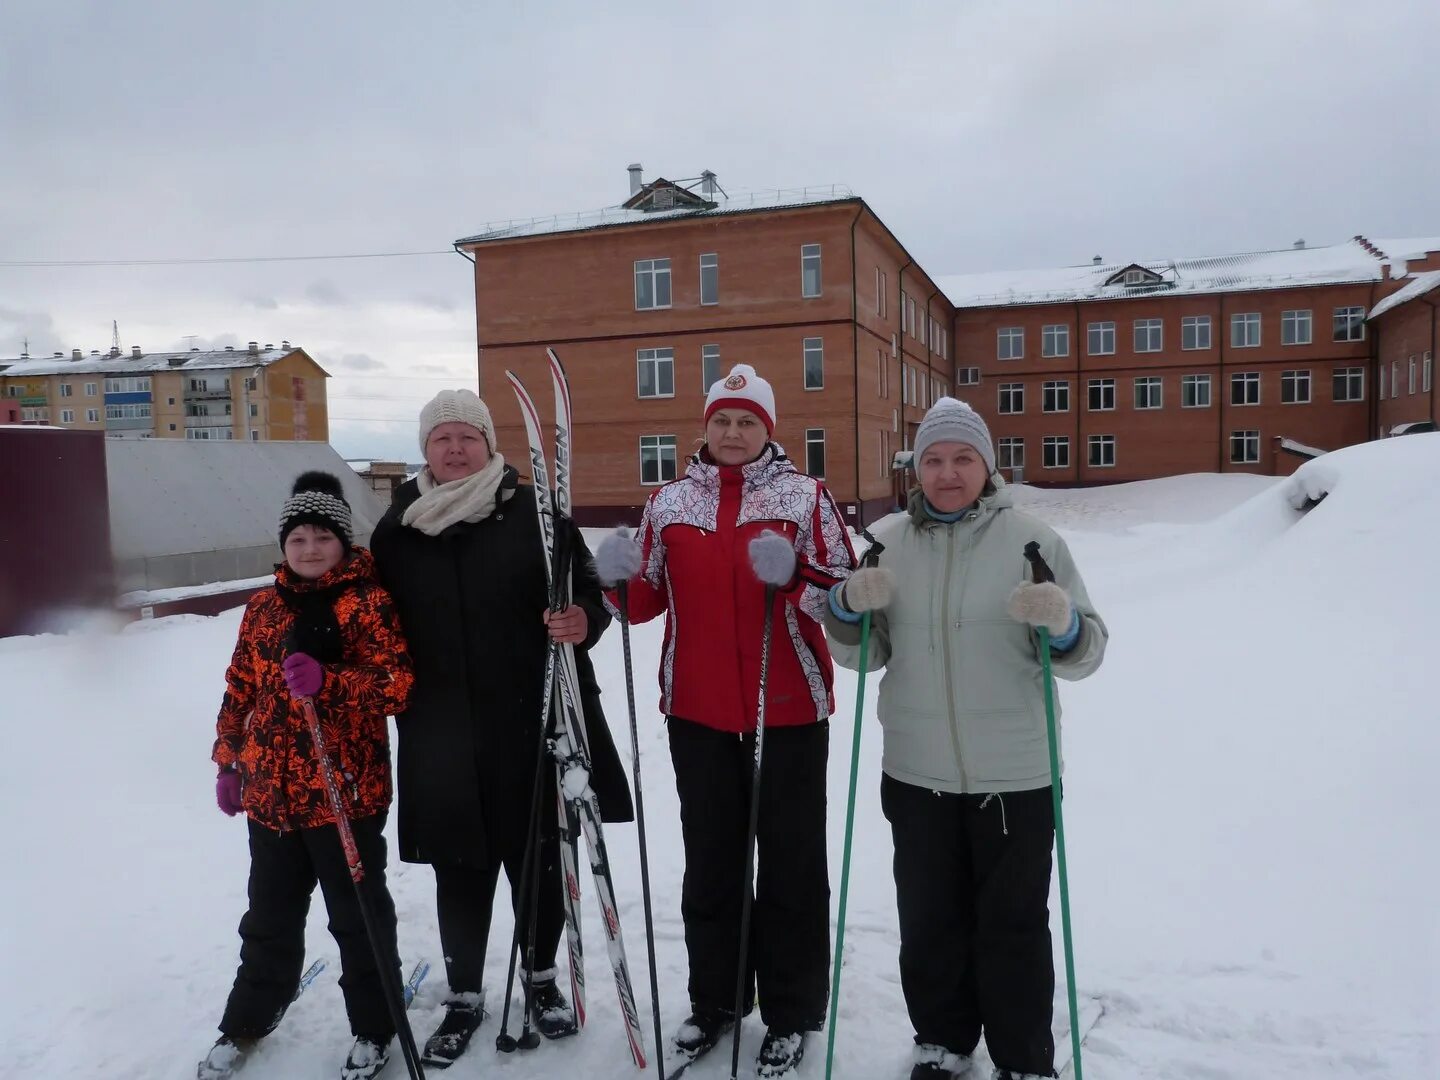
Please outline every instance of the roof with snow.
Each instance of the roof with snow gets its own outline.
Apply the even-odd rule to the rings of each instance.
[[[842,184],[824,186],[774,190],[728,196],[718,191],[715,203],[661,210],[613,206],[585,212],[491,223],[484,226],[475,234],[455,241],[456,246],[517,238],[609,228],[644,222],[654,222],[823,205],[857,200],[852,190]]]
[[[1034,270],[1000,271],[938,277],[936,282],[955,306],[962,308],[1129,298],[1138,296],[1259,290],[1380,281],[1387,263],[1394,277],[1404,275],[1406,260],[1422,258],[1426,252],[1440,251],[1440,236],[1396,239],[1370,239],[1358,236],[1339,244],[1182,259],[1149,259]],[[1148,271],[1153,277],[1127,284],[1127,269]]]
[[[1367,317],[1372,320],[1397,307],[1431,291],[1440,286],[1440,270],[1419,273],[1401,289],[1377,303]]]
[[[304,353],[298,345],[282,348],[267,347],[252,353],[245,349],[191,350],[144,353],[137,357],[132,354],[93,354],[73,360],[63,355],[41,358],[0,359],[0,367],[6,377],[78,374],[106,374],[123,375],[173,370],[184,371],[251,368],[271,365],[297,352]]]

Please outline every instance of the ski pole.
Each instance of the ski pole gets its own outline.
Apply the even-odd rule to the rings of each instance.
[[[424,1073],[406,1012],[399,982],[398,957],[389,956],[383,944],[369,895],[363,884],[365,872],[332,764],[329,759],[321,726],[312,699],[300,696],[299,701],[304,713],[346,861],[376,963],[384,997],[398,1036],[408,1072],[412,1080],[422,1080]]]
[[[1067,988],[1074,1080],[1083,1080],[1077,995],[1075,977],[1066,856],[1062,810],[1062,786],[1050,651],[1050,637],[1048,628],[1038,627],[1039,644],[1044,688],[1049,756],[1052,781],[1051,786],[1061,904],[1064,954],[1066,966]],[[1055,582],[1054,574],[1042,556],[1037,542],[1031,541],[1024,547],[1024,556],[1030,562],[1032,583]]]
[[[658,979],[654,937],[651,894],[639,748],[636,703],[633,676],[627,582],[621,581],[617,586],[632,749],[632,765],[640,859],[645,926],[649,959],[649,970],[655,1038],[655,1058],[660,1080],[665,1080],[661,1012],[658,990]]]
[[[773,623],[773,614],[776,586],[766,584],[764,593],[765,611],[760,670],[750,812],[744,874],[734,1018],[730,1080],[737,1080],[744,994],[747,983],[748,941],[753,903],[753,885],[755,850],[761,794],[761,778],[768,675]]]
[[[842,873],[837,920],[837,931],[833,962],[834,966],[827,1037],[826,1080],[832,1076],[840,985],[852,844],[868,658],[868,649],[871,626],[871,612],[867,610],[862,614],[859,653],[858,681],[843,856]],[[871,543],[862,562],[867,567],[876,566],[884,547],[862,528],[862,536]]]

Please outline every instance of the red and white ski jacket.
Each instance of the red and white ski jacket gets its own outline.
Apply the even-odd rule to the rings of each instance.
[[[748,552],[749,541],[767,528],[792,538],[798,555],[797,575],[775,598],[765,724],[783,726],[817,722],[833,712],[833,669],[822,625],[830,587],[850,575],[857,562],[834,499],[821,482],[797,471],[779,446],[770,442],[758,460],[744,466],[719,466],[697,455],[690,458],[685,476],[655,491],[647,502],[638,537],[644,557],[640,574],[628,583],[628,618],[638,624],[664,614],[666,621],[660,672],[661,708],[665,713],[727,732],[750,732],[756,725],[766,590],[753,571]],[[616,592],[607,596],[612,606],[619,603]]]

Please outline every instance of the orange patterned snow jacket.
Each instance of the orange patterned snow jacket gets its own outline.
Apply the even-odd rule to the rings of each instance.
[[[387,809],[393,799],[387,717],[404,710],[414,679],[411,660],[390,595],[377,583],[373,559],[367,549],[356,547],[350,557],[316,581],[305,581],[284,565],[277,568],[276,585],[256,592],[246,607],[234,653],[226,674],[227,690],[219,714],[212,758],[220,767],[236,765],[242,777],[244,810],[258,823],[279,831],[335,823],[303,710],[290,694],[281,667],[290,651],[297,615],[280,593],[285,589],[293,599],[328,590],[333,596],[334,625],[339,629],[340,662],[325,663],[322,689],[312,698],[350,817],[361,818]]]

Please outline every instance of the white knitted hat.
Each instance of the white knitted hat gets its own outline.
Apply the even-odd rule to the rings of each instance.
[[[481,432],[486,440],[489,450],[493,453],[496,448],[495,430],[489,409],[480,397],[468,389],[441,390],[422,408],[419,420],[419,436],[421,451],[425,451],[431,433],[437,426],[449,422],[459,422],[468,424]]]
[[[774,392],[770,384],[758,375],[750,365],[741,364],[734,366],[727,377],[714,383],[708,392],[704,417],[706,423],[716,410],[728,408],[741,408],[754,412],[764,421],[769,435],[773,436],[776,419]]]
[[[969,444],[980,453],[990,473],[995,471],[996,463],[994,446],[988,427],[979,413],[965,402],[947,396],[938,399],[925,415],[916,433],[913,449],[913,459],[917,469],[925,451],[932,443],[955,442]]]

